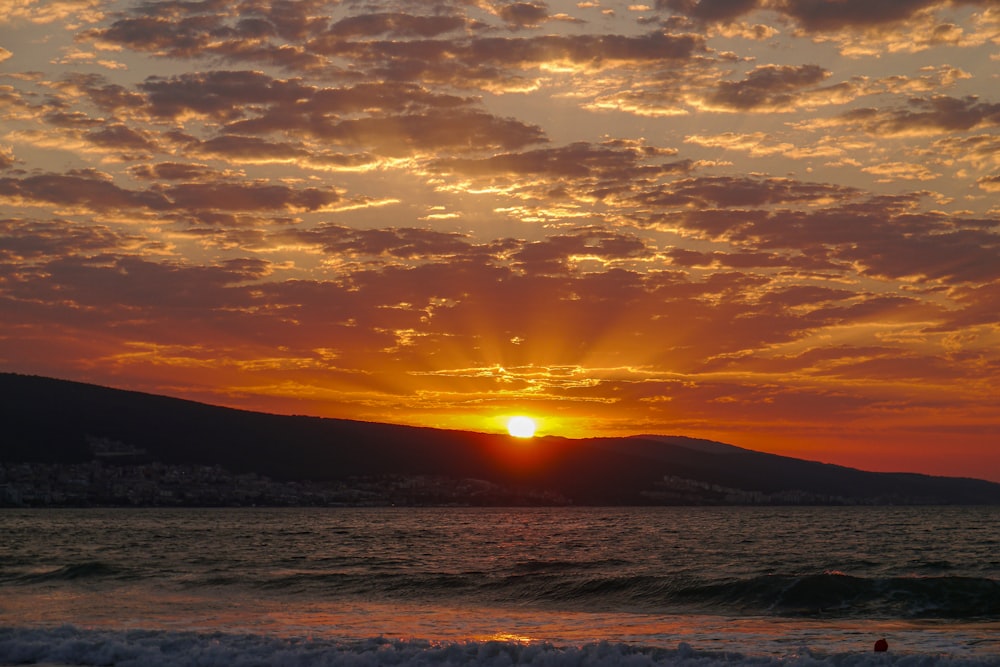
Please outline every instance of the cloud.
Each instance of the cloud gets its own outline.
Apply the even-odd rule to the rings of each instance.
[[[677,170],[673,165],[646,164],[647,161],[660,159],[665,155],[673,155],[674,151],[659,151],[655,148],[643,146],[626,146],[620,147],[596,145],[584,142],[579,142],[568,145],[514,153],[497,154],[487,158],[457,158],[441,160],[431,164],[434,169],[471,176],[491,178],[502,177],[543,176],[549,178],[617,178],[625,181],[630,178],[649,177]]]
[[[245,116],[247,107],[254,105],[294,104],[298,100],[309,96],[315,91],[296,80],[277,80],[261,72],[243,71],[211,71],[213,72],[183,74],[169,79],[149,78],[137,87],[147,95],[145,101],[152,116],[163,118],[199,116],[218,121],[231,121]]]
[[[294,212],[322,210],[341,201],[341,196],[334,190],[317,188],[295,189],[286,186],[266,183],[184,183],[171,186],[165,189],[164,193],[177,208],[195,210],[245,211],[261,211],[286,210]]]
[[[818,269],[824,268],[828,269],[834,266],[829,263],[818,263],[806,257],[785,254],[758,252],[742,252],[722,251],[704,252],[689,250],[681,248],[674,248],[666,252],[674,265],[693,268],[712,269],[733,268],[744,269],[772,267]],[[785,289],[784,294],[791,293]]]
[[[600,215],[602,205],[617,208],[617,199],[626,197],[640,185],[691,172],[695,164],[689,159],[676,159],[675,151],[648,146],[641,142],[629,142],[598,144],[578,142],[568,145],[497,154],[483,158],[454,158],[431,160],[425,167],[428,179],[442,191],[455,192],[474,192],[487,190],[498,196],[514,198],[517,206],[525,206],[541,219],[573,216]]]
[[[757,110],[764,111],[790,111],[797,106],[795,91],[812,86],[824,80],[830,75],[829,71],[817,65],[787,66],[766,65],[757,67],[749,72],[744,80],[736,82],[723,81],[719,83],[715,90],[705,97],[706,108],[739,111]]]
[[[220,124],[227,134],[202,141],[196,149],[208,155],[251,158],[264,161],[282,161],[315,157],[321,161],[331,158],[299,144],[270,141],[250,136],[278,133],[321,141],[324,146],[334,145],[366,148],[392,157],[417,153],[443,151],[472,152],[500,148],[514,148],[546,140],[540,128],[509,118],[497,118],[477,108],[475,99],[435,93],[415,84],[386,82],[356,85],[342,88],[310,86],[297,79],[275,79],[260,72],[238,71],[218,71],[208,73],[188,74],[166,79],[148,79],[138,87],[147,94],[146,108],[154,118],[185,119],[195,115]]]
[[[781,249],[794,251],[838,265],[846,272],[855,265],[861,274],[888,280],[903,280],[957,282],[982,282],[1000,279],[1000,244],[994,234],[979,228],[975,220],[962,225],[963,221],[936,214],[912,215],[907,209],[905,199],[876,199],[813,211],[781,211],[765,214],[720,216],[709,211],[687,214],[682,218],[684,227],[728,240],[742,248],[771,251]]]
[[[0,5],[0,24],[15,24],[19,22],[24,22],[40,24],[47,24],[70,19],[83,23],[92,23],[102,20],[104,15],[100,8],[104,3],[99,0],[20,0],[16,2],[6,2]]]
[[[419,16],[397,12],[353,15],[336,21],[331,24],[327,33],[340,38],[352,38],[381,36],[401,38],[429,38],[460,30],[466,27],[467,21],[461,16],[454,14],[427,16]],[[259,19],[264,26],[271,25]]]
[[[987,192],[993,193],[996,192],[1000,192],[1000,174],[994,174],[994,175],[982,177],[976,181],[979,188]]]
[[[599,34],[550,34],[527,37],[474,36],[468,39],[347,42],[329,37],[317,39],[308,45],[309,50],[337,61],[347,59],[368,71],[371,77],[393,81],[421,81],[427,84],[445,84],[460,89],[478,89],[494,92],[534,90],[550,77],[552,71],[587,73],[655,66],[662,69],[682,67],[692,60],[707,53],[705,38],[691,33],[676,34],[657,31],[639,35]]]
[[[18,162],[12,150],[8,147],[0,146],[0,170],[6,170],[11,168]]]
[[[738,27],[737,19],[751,14],[767,18],[772,16],[785,23],[790,23],[798,34],[810,36],[817,42],[834,42],[843,54],[854,57],[875,56],[884,53],[915,52],[938,46],[947,45],[963,47],[980,45],[990,40],[995,31],[990,25],[991,0],[902,0],[898,2],[869,2],[865,0],[841,0],[837,2],[819,2],[811,0],[658,0],[656,8],[683,16],[702,24],[721,24],[720,34],[734,34]],[[950,11],[961,6],[983,7],[978,25],[970,32],[954,22]],[[760,25],[759,32],[770,35],[774,28]],[[744,33],[749,39],[755,36],[744,28]]]
[[[22,262],[21,269],[33,274],[29,265],[38,259],[74,254],[93,255],[124,251],[143,241],[144,237],[138,234],[121,234],[104,225],[83,225],[64,220],[44,220],[25,218],[0,219],[0,236],[3,240],[0,250],[0,262],[7,264],[7,274],[18,272],[10,265]]]
[[[993,134],[980,134],[971,136],[959,137],[946,137],[935,140],[929,148],[919,154],[930,156],[945,156],[955,160],[971,163],[976,169],[987,169],[1000,167],[1000,136]]]
[[[177,59],[220,57],[230,62],[264,63],[302,72],[318,72],[327,77],[354,80],[364,77],[392,81],[421,81],[427,83],[446,83],[459,88],[515,89],[533,85],[525,70],[561,66],[586,70],[654,63],[671,64],[706,51],[704,38],[693,34],[674,35],[659,31],[641,35],[541,35],[530,38],[507,38],[481,35],[485,26],[460,14],[446,11],[426,15],[397,12],[378,12],[334,18],[323,3],[303,3],[304,8],[275,2],[270,9],[255,7],[243,11],[239,17],[217,5],[188,5],[172,14],[158,11],[152,6],[139,6],[107,27],[87,31],[84,36],[100,47],[115,46]],[[512,30],[534,27],[547,20],[576,21],[565,15],[550,16],[544,4],[520,2],[500,6],[496,14]]]
[[[687,60],[697,53],[705,51],[704,37],[693,34],[674,35],[663,32],[652,32],[637,36],[619,35],[548,35],[536,38],[484,38],[473,41],[459,53],[467,58],[479,62],[492,62],[498,65],[523,67],[562,64],[580,66],[596,69],[626,64],[661,63]]]
[[[264,182],[230,183],[223,182],[205,183],[182,183],[162,188],[142,190],[130,190],[119,187],[109,177],[94,171],[85,171],[62,174],[42,174],[22,178],[8,177],[0,179],[0,197],[16,205],[32,205],[49,204],[83,210],[108,212],[145,209],[151,212],[162,212],[182,210],[225,211],[318,211],[342,201],[342,196],[332,189],[309,188],[299,189]],[[171,167],[161,167],[145,171],[139,170],[141,175],[162,177],[161,172],[171,176]],[[177,175],[177,169],[173,167],[173,175]],[[197,170],[189,173],[205,173]]]
[[[901,0],[890,2],[872,2],[868,0],[839,0],[835,2],[823,2],[810,0],[657,0],[657,8],[677,12],[699,20],[728,22],[753,12],[766,9],[793,20],[801,30],[812,33],[901,24],[923,13],[943,11],[954,5],[966,5],[987,8],[991,6],[991,0]]]
[[[1000,125],[1000,104],[980,101],[975,97],[956,98],[945,95],[909,99],[906,107],[879,108],[870,107],[851,110],[832,119],[804,122],[801,127],[823,128],[844,127],[879,136],[929,136],[940,134],[978,130]]]
[[[861,168],[860,170],[880,177],[879,182],[891,182],[899,180],[918,180],[923,181],[936,179],[941,175],[933,172],[926,165],[898,162],[889,162]]]
[[[669,207],[699,208],[704,210],[716,207],[759,207],[776,204],[805,203],[832,199],[851,198],[857,194],[854,189],[830,184],[800,182],[793,179],[713,176],[682,179],[636,195],[635,199],[643,203]]]
[[[20,178],[12,177],[0,178],[0,198],[15,206],[49,204],[61,207],[79,208],[92,211],[143,209],[162,211],[170,208],[170,203],[161,193],[150,191],[131,191],[115,185],[109,177],[92,170],[62,174],[41,174]]]
[[[228,60],[262,63],[293,69],[310,70],[324,66],[324,60],[297,44],[289,44],[285,40],[301,40],[325,30],[329,19],[318,15],[309,16],[305,13],[318,7],[314,2],[274,2],[264,16],[245,16],[239,19],[222,11],[222,6],[207,4],[174,7],[176,15],[158,14],[156,5],[143,5],[132,10],[140,15],[119,18],[106,28],[96,28],[84,33],[84,37],[94,42],[99,48],[122,47],[163,57],[180,58],[220,57]],[[150,11],[150,15],[141,15],[142,10]],[[211,13],[212,8],[220,9],[219,13]]]
[[[661,70],[645,79],[630,77],[628,87],[614,92],[597,95],[592,102],[583,103],[584,108],[599,111],[625,112],[648,117],[682,116],[700,112],[747,113],[788,113],[833,105],[845,105],[864,95],[876,92],[873,84],[862,78],[855,77],[849,80],[821,86],[831,75],[830,71],[818,65],[760,65],[747,72],[741,80],[728,80],[731,72],[724,71],[720,64],[726,60],[719,57],[715,63],[706,59],[693,59],[683,67],[671,71]]]
[[[133,156],[146,156],[158,149],[156,142],[150,137],[148,132],[133,129],[123,124],[112,124],[99,129],[93,130],[84,135],[87,141],[99,147],[121,152]],[[130,159],[142,159],[133,157]]]
[[[762,41],[770,39],[780,34],[779,29],[763,24],[750,24],[749,23],[729,23],[713,27],[711,34],[717,34],[729,38],[740,38],[749,40]]]
[[[229,287],[261,277],[266,265],[259,262],[236,262],[221,266],[189,266],[164,262],[151,262],[142,258],[125,256],[117,258],[98,257],[93,259],[74,257],[54,260],[46,264],[46,269],[54,274],[51,284],[61,284],[66,290],[66,296],[82,305],[96,305],[117,310],[124,307],[132,307],[155,313],[158,321],[176,308],[199,309],[206,313],[216,310],[249,305],[252,301],[247,291]],[[193,319],[193,313],[189,313],[184,319]]]
[[[204,141],[192,144],[192,149],[199,154],[235,162],[261,164],[289,162],[301,162],[310,155],[310,151],[298,144],[268,141],[259,137],[253,137],[234,135],[221,135]]]
[[[444,111],[433,114],[410,114],[398,116],[365,118],[328,122],[318,122],[304,129],[313,138],[343,146],[368,148],[389,156],[403,156],[418,153],[434,153],[440,151],[471,152],[516,148],[546,140],[540,127],[527,124],[512,118],[499,118],[481,111],[463,110],[459,111]],[[235,131],[259,130],[259,125],[252,122],[238,122],[230,127]]]
[[[873,26],[897,23],[909,19],[917,13],[930,8],[941,7],[948,4],[939,0],[896,0],[892,2],[872,2],[864,0],[842,0],[836,3],[816,2],[812,0],[785,0],[779,3],[779,11],[793,18],[804,29],[811,32],[828,31],[849,27]]]
[[[858,261],[864,268],[861,273],[892,280],[915,279],[930,281],[983,283],[1000,279],[1000,243],[995,234],[983,230],[964,229],[923,236],[895,238],[890,240],[874,239],[853,247],[841,247],[836,254],[843,259]]]
[[[760,4],[760,0],[657,0],[657,8],[668,9],[683,13],[696,19],[704,21],[731,21],[756,9]]]
[[[221,176],[217,172],[206,165],[174,162],[165,162],[161,163],[135,166],[129,170],[133,177],[142,180],[182,180],[186,181],[211,179]]]
[[[789,143],[775,143],[771,137],[762,132],[744,133],[725,132],[721,134],[708,136],[702,135],[690,135],[684,139],[685,143],[692,143],[700,146],[730,150],[744,151],[753,156],[764,156],[791,153],[796,147]]]
[[[574,273],[577,266],[588,263],[594,268],[599,267],[605,271],[616,265],[618,260],[631,260],[639,258],[651,258],[654,253],[643,241],[634,235],[594,229],[578,231],[572,234],[551,235],[544,240],[525,244],[510,256],[514,265],[518,270],[537,275],[566,275]]]
[[[387,257],[401,259],[415,259],[450,258],[474,251],[474,246],[466,235],[426,229],[407,228],[397,229],[369,229],[361,230],[340,225],[324,224],[308,230],[290,230],[281,234],[276,238],[318,246],[323,252],[342,257]]]
[[[547,20],[549,16],[547,7],[540,3],[516,2],[504,5],[500,8],[498,13],[500,17],[510,25],[515,28],[536,27]]]

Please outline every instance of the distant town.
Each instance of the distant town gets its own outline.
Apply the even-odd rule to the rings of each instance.
[[[507,487],[485,480],[422,475],[388,475],[356,477],[333,481],[275,480],[253,472],[235,473],[217,465],[169,464],[149,460],[146,451],[103,438],[92,438],[89,443],[94,459],[88,462],[72,464],[28,462],[0,463],[0,507],[200,507],[305,506],[329,507],[396,506],[555,506],[572,504],[572,500],[551,491]],[[919,498],[856,499],[797,491],[769,493],[728,488],[715,484],[666,475],[658,485],[642,494],[648,505],[779,505],[920,504]]]
[[[359,477],[338,481],[278,481],[253,473],[233,473],[220,467],[190,464],[170,465],[159,463],[131,464],[111,464],[96,460],[83,464],[0,463],[0,507],[77,507],[100,506],[133,507],[368,506],[535,506],[566,505],[571,502],[558,494],[506,488],[484,480],[466,479],[459,480],[432,476],[399,476]]]

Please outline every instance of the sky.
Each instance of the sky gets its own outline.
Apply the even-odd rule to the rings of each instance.
[[[708,438],[758,450],[869,469],[1000,478],[1000,3],[995,0],[657,0],[648,4],[577,2],[237,0],[9,0],[0,5],[0,370],[96,383],[252,410],[494,432],[513,414],[532,416],[540,434],[574,437],[656,434]]]

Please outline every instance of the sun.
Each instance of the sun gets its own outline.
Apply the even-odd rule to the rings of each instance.
[[[536,429],[536,423],[532,418],[525,416],[512,416],[507,421],[507,428],[510,435],[519,438],[530,438],[534,436]]]

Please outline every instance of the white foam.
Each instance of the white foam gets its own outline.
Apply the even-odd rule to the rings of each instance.
[[[433,642],[421,640],[392,640],[379,637],[347,642],[328,639],[266,637],[261,635],[199,634],[189,632],[84,630],[69,626],[48,629],[0,628],[0,665],[30,664],[132,667],[233,667],[274,665],[284,667],[522,667],[711,667],[720,666],[855,667],[896,665],[908,667],[983,667],[1000,665],[1000,656],[968,658],[896,653],[819,654],[803,648],[782,657],[696,650],[684,642],[673,648],[647,648],[607,642],[570,646],[502,640],[454,642]]]

